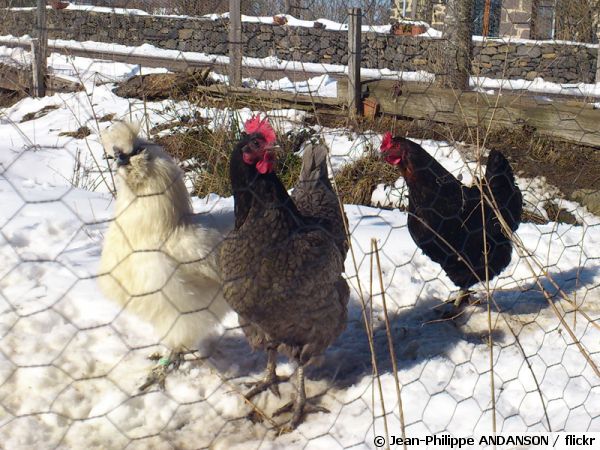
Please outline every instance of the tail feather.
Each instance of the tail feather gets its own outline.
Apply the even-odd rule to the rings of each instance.
[[[140,129],[140,124],[131,122],[120,121],[115,123],[101,132],[101,141],[108,156],[114,156],[116,150],[126,154],[131,152],[141,140],[138,137]]]
[[[305,189],[309,189],[320,184],[331,188],[327,166],[328,147],[321,141],[316,143],[310,142],[304,147],[303,163],[298,183],[298,185]]]
[[[513,232],[517,229],[521,220],[522,206],[522,195],[520,190],[516,184],[512,169],[508,161],[501,152],[492,149],[489,154],[485,177],[490,192],[493,196],[503,217]]]
[[[330,181],[328,171],[327,163],[328,147],[321,141],[316,143],[310,142],[304,147],[303,164],[298,182],[291,196],[297,208],[303,215],[326,221],[328,230],[335,241],[344,259],[348,249],[346,230],[347,219],[340,207],[339,199]]]

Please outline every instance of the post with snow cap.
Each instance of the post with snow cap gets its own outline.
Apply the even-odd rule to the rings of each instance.
[[[229,76],[229,83],[230,87],[241,87],[242,71],[242,38],[241,15],[241,0],[229,0],[229,59],[230,57],[228,74]]]
[[[348,44],[349,57],[348,60],[348,105],[350,117],[356,117],[362,115],[362,100],[360,71],[361,67],[361,31],[362,13],[361,8],[349,8]]]
[[[600,2],[597,3],[593,10],[593,23],[595,23],[595,29],[597,40],[600,44]],[[596,67],[596,71],[595,82],[600,85],[600,45],[597,52]]]
[[[35,97],[44,97],[46,93],[47,55],[47,36],[46,13],[46,0],[37,0],[36,31],[34,35],[36,37],[31,40],[32,66],[32,95]]]

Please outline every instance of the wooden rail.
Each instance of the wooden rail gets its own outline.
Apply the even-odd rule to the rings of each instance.
[[[100,51],[92,49],[74,47],[57,44],[50,41],[47,48],[50,51],[66,55],[119,62],[153,68],[163,68],[176,72],[183,72],[190,69],[197,69],[210,68],[217,73],[228,75],[229,64],[222,62],[187,60],[182,53],[178,57],[148,56],[115,52]],[[306,80],[316,76],[323,75],[323,72],[312,72],[308,70],[299,71],[295,70],[264,67],[254,67],[242,66],[242,76],[264,80],[277,80],[287,76],[293,82]],[[29,51],[31,47],[30,41],[22,39],[0,40],[0,46],[25,49]]]
[[[600,147],[600,109],[595,109],[594,105],[586,102],[583,98],[577,100],[518,93],[504,91],[499,95],[470,91],[464,92],[440,88],[428,84],[400,83],[390,80],[375,80],[362,83],[363,95],[376,100],[382,113],[418,119],[427,119],[438,122],[487,128],[491,124],[491,128],[504,127],[531,126],[541,133],[574,143]],[[338,98],[346,98],[348,86],[346,80],[338,80]]]

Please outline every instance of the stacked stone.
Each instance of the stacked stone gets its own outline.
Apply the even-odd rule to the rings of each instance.
[[[205,18],[182,18],[158,16],[116,14],[70,10],[48,10],[49,38],[114,43],[137,47],[146,43],[162,48],[224,55],[228,53],[228,19],[209,20]],[[495,78],[519,78],[531,80],[538,77],[555,82],[594,82],[596,66],[597,46],[548,42],[512,42],[493,40],[474,42],[473,74]],[[286,25],[266,24],[243,22],[244,56],[261,58],[273,56],[281,59],[315,63],[348,64],[347,31],[326,30],[322,27],[294,27]],[[436,74],[440,57],[440,39],[421,37],[386,35],[381,33],[363,33],[362,66],[368,68],[413,71],[421,70]],[[34,10],[9,10],[4,12],[3,21],[0,25],[0,34],[24,35],[33,33]]]

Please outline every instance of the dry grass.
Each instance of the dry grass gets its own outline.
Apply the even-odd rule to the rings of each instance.
[[[40,118],[46,115],[50,112],[59,108],[59,106],[57,105],[47,105],[38,111],[34,112],[26,113],[23,117],[21,121],[21,123],[22,123]]]
[[[193,194],[202,197],[214,192],[221,196],[232,196],[229,174],[229,160],[235,138],[233,132],[222,129],[213,131],[200,124],[156,139],[159,144],[165,147],[166,151],[179,160],[187,162],[185,170],[197,173],[195,181]],[[302,161],[300,157],[293,152],[298,148],[292,136],[278,136],[278,141],[281,147],[277,154],[278,161],[276,171],[286,188],[290,189],[296,182],[300,172]]]
[[[373,151],[352,163],[346,165],[336,174],[335,179],[342,202],[346,204],[357,204],[371,206],[371,196],[378,184],[392,184],[398,179],[399,175],[396,169],[384,161]]]
[[[77,129],[78,130],[73,131],[69,131],[61,132],[57,135],[62,136],[72,137],[76,139],[83,139],[87,137],[91,134],[91,130],[86,126],[82,126]]]
[[[145,99],[151,101],[168,99],[181,100],[186,100],[195,95],[197,87],[202,86],[206,86],[215,83],[209,77],[210,69],[205,69],[201,70],[192,70],[182,73],[151,74],[132,77],[119,85],[115,92],[119,96],[125,98],[132,98]]]

